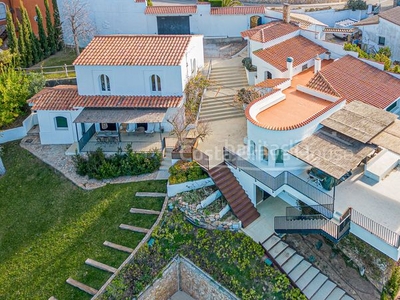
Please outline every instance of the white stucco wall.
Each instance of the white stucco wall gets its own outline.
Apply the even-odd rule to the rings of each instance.
[[[78,140],[76,128],[78,128],[78,133],[80,137],[80,126],[75,126],[74,119],[78,116],[81,111],[81,109],[77,110],[69,111],[37,111],[38,120],[40,127],[40,136],[41,144],[70,144]],[[57,129],[56,127],[55,118],[59,116],[66,118],[68,123],[68,128]]]
[[[304,8],[300,10],[292,10],[292,12],[301,13],[314,18],[319,21],[326,24],[332,28],[336,22],[346,19],[352,19],[359,20],[363,19],[367,17],[367,10],[358,10],[354,11],[350,10],[337,10],[333,9],[316,11],[312,12],[304,12]],[[329,6],[328,2],[325,6]]]

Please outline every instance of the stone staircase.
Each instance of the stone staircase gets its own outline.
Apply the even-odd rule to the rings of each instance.
[[[315,300],[349,300],[353,299],[342,289],[333,282],[316,268],[302,256],[296,253],[296,251],[290,247],[277,236],[273,234],[262,243],[262,245],[267,252],[283,270],[308,299]]]
[[[230,67],[216,67],[212,68],[210,79],[212,81],[212,85],[208,89],[203,99],[200,115],[200,118],[210,121],[221,120],[229,118],[243,117],[244,113],[242,108],[235,106],[233,102],[234,95],[237,93],[237,90],[248,86],[246,75],[244,68],[236,66]]]
[[[168,180],[170,174],[169,173],[169,168],[171,167],[172,163],[172,159],[171,155],[172,149],[167,147],[165,150],[165,156],[164,156],[156,178],[158,180]]]
[[[256,208],[248,197],[244,190],[228,167],[223,162],[210,170],[209,173],[214,182],[228,202],[230,206],[232,211],[239,219],[242,223],[242,227],[246,227],[259,217],[260,215]]]

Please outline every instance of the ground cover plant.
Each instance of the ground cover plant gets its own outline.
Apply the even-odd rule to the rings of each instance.
[[[66,278],[71,277],[97,289],[111,276],[106,272],[83,265],[88,257],[117,268],[127,258],[128,254],[103,246],[105,240],[133,248],[140,242],[144,235],[119,229],[118,225],[122,223],[141,227],[150,228],[158,216],[130,214],[128,210],[132,207],[148,209],[161,210],[164,198],[137,198],[133,195],[138,191],[166,192],[166,181],[152,181],[107,186],[91,191],[85,191],[77,187],[64,177],[23,149],[16,143],[9,143],[4,146],[3,160],[7,170],[6,174],[0,178],[0,299],[47,299],[53,295],[58,299],[90,299],[89,295],[65,283]]]
[[[131,299],[138,295],[151,281],[157,277],[164,266],[177,254],[187,257],[216,280],[237,295],[240,299],[295,299],[302,300],[307,298],[297,289],[291,288],[287,277],[273,268],[266,266],[262,259],[264,253],[262,247],[245,234],[228,231],[211,231],[197,228],[184,220],[182,213],[181,214],[177,209],[165,216],[164,220],[154,233],[155,243],[149,248],[146,244],[140,249],[132,262],[127,265],[107,289],[101,299]]]
[[[95,152],[90,152],[86,155],[76,154],[73,160],[78,174],[82,176],[87,176],[90,178],[100,179],[115,178],[121,176],[128,176],[139,175],[147,173],[151,173],[159,169],[162,159],[162,154],[157,150],[150,152],[134,152],[130,144],[126,148],[125,153],[120,150],[116,153],[110,156],[105,155],[101,148],[98,148]]]
[[[194,161],[189,162],[183,161],[179,161],[169,168],[170,177],[169,178],[169,184],[176,184],[185,182],[189,181],[193,181],[207,178],[209,176],[202,169],[198,163]]]

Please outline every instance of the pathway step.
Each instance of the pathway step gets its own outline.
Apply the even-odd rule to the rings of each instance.
[[[150,192],[136,192],[135,196],[138,197],[164,197],[168,194],[164,193]]]
[[[300,289],[301,290],[305,289],[310,282],[316,277],[319,272],[319,270],[314,267],[310,267],[296,282],[296,284]]]
[[[120,245],[107,241],[106,241],[102,244],[104,245],[111,248],[124,252],[128,253],[132,253],[134,249],[124,246]]]
[[[293,256],[296,252],[295,250],[289,247],[288,247],[277,257],[275,259],[278,264],[281,265],[283,264]]]
[[[53,296],[52,296],[47,300],[57,300],[57,298],[56,298]]]
[[[303,259],[303,257],[297,254],[296,254],[290,258],[282,267],[285,272],[288,273],[294,269]]]
[[[311,300],[315,300],[326,299],[328,296],[333,290],[337,285],[331,281],[329,280],[327,280],[324,284],[324,285],[319,288],[319,289],[314,295],[311,299]]]
[[[262,246],[268,251],[277,244],[280,240],[280,238],[279,237],[275,235],[271,235],[267,240],[263,242]]]
[[[338,287],[336,287],[326,299],[327,300],[336,300],[340,299],[345,295],[345,291]]]
[[[120,229],[124,229],[136,232],[145,233],[146,233],[150,230],[149,229],[133,226],[125,224],[120,224],[119,227]]]
[[[288,244],[285,243],[281,241],[275,245],[272,249],[268,251],[273,258],[275,258],[281,253],[288,247]]]
[[[302,292],[303,292],[305,296],[309,299],[311,299],[318,290],[323,286],[327,279],[327,276],[321,273],[319,273],[307,286]]]
[[[69,278],[65,281],[69,284],[91,295],[94,295],[99,291],[89,286],[82,283],[71,278]]]
[[[101,270],[103,270],[112,273],[114,273],[118,270],[115,268],[100,262],[98,262],[92,259],[88,258],[87,260],[86,258],[85,264],[92,266]]]
[[[311,263],[305,260],[303,260],[300,264],[289,273],[288,276],[295,282],[310,268],[311,264]]]
[[[151,210],[135,208],[131,208],[130,211],[130,213],[148,214],[152,214],[159,215],[160,213],[160,211]]]

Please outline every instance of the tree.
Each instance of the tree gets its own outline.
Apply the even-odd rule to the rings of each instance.
[[[50,54],[49,48],[48,46],[48,42],[46,34],[43,23],[43,17],[41,12],[38,6],[36,5],[35,7],[37,18],[38,29],[40,46],[42,52],[44,57],[48,57]]]
[[[27,100],[44,87],[44,82],[43,75],[38,73],[27,74],[22,70],[15,68],[14,63],[0,68],[0,127],[12,123],[22,112]]]
[[[344,6],[348,9],[355,10],[365,10],[367,9],[367,5],[365,1],[361,0],[348,0],[346,6]]]
[[[22,30],[22,26],[18,19],[17,20],[17,27],[21,29],[19,32],[18,48],[19,56],[19,60],[20,64],[22,67],[26,67],[28,65],[27,58],[27,51],[25,43],[24,31]]]
[[[62,29],[59,11],[58,7],[57,0],[52,0],[53,8],[54,29],[54,37],[56,44],[57,51],[61,50],[63,48],[63,44]]]
[[[89,41],[92,37],[95,31],[95,29],[90,19],[88,12],[88,5],[86,1],[82,0],[71,0],[67,1],[64,1],[62,9],[64,18],[63,22],[64,26],[64,33],[67,39],[71,39],[77,55],[81,54],[80,53],[80,42],[85,42]]]
[[[51,54],[55,54],[57,49],[55,38],[55,31],[51,17],[50,9],[48,0],[44,0],[45,10],[46,26],[47,30],[48,46],[49,49]]]
[[[5,50],[1,50],[0,48],[0,67],[4,65],[7,65],[11,63],[14,56],[11,52],[10,49]],[[1,46],[3,42],[0,38],[0,46]]]
[[[243,4],[238,0],[222,0],[221,5],[223,7],[242,6]]]
[[[32,29],[31,26],[27,12],[21,1],[20,8],[21,6],[22,23],[19,32],[20,30],[20,40],[24,40],[23,41],[25,45],[25,54],[20,53],[25,56],[25,66],[28,67],[32,65],[34,61],[34,56],[33,58],[34,50],[33,48],[34,46],[31,36]]]
[[[8,45],[10,52],[14,54],[18,54],[18,42],[16,34],[15,26],[12,17],[12,15],[7,5],[6,20],[7,22],[6,27],[8,38]]]

